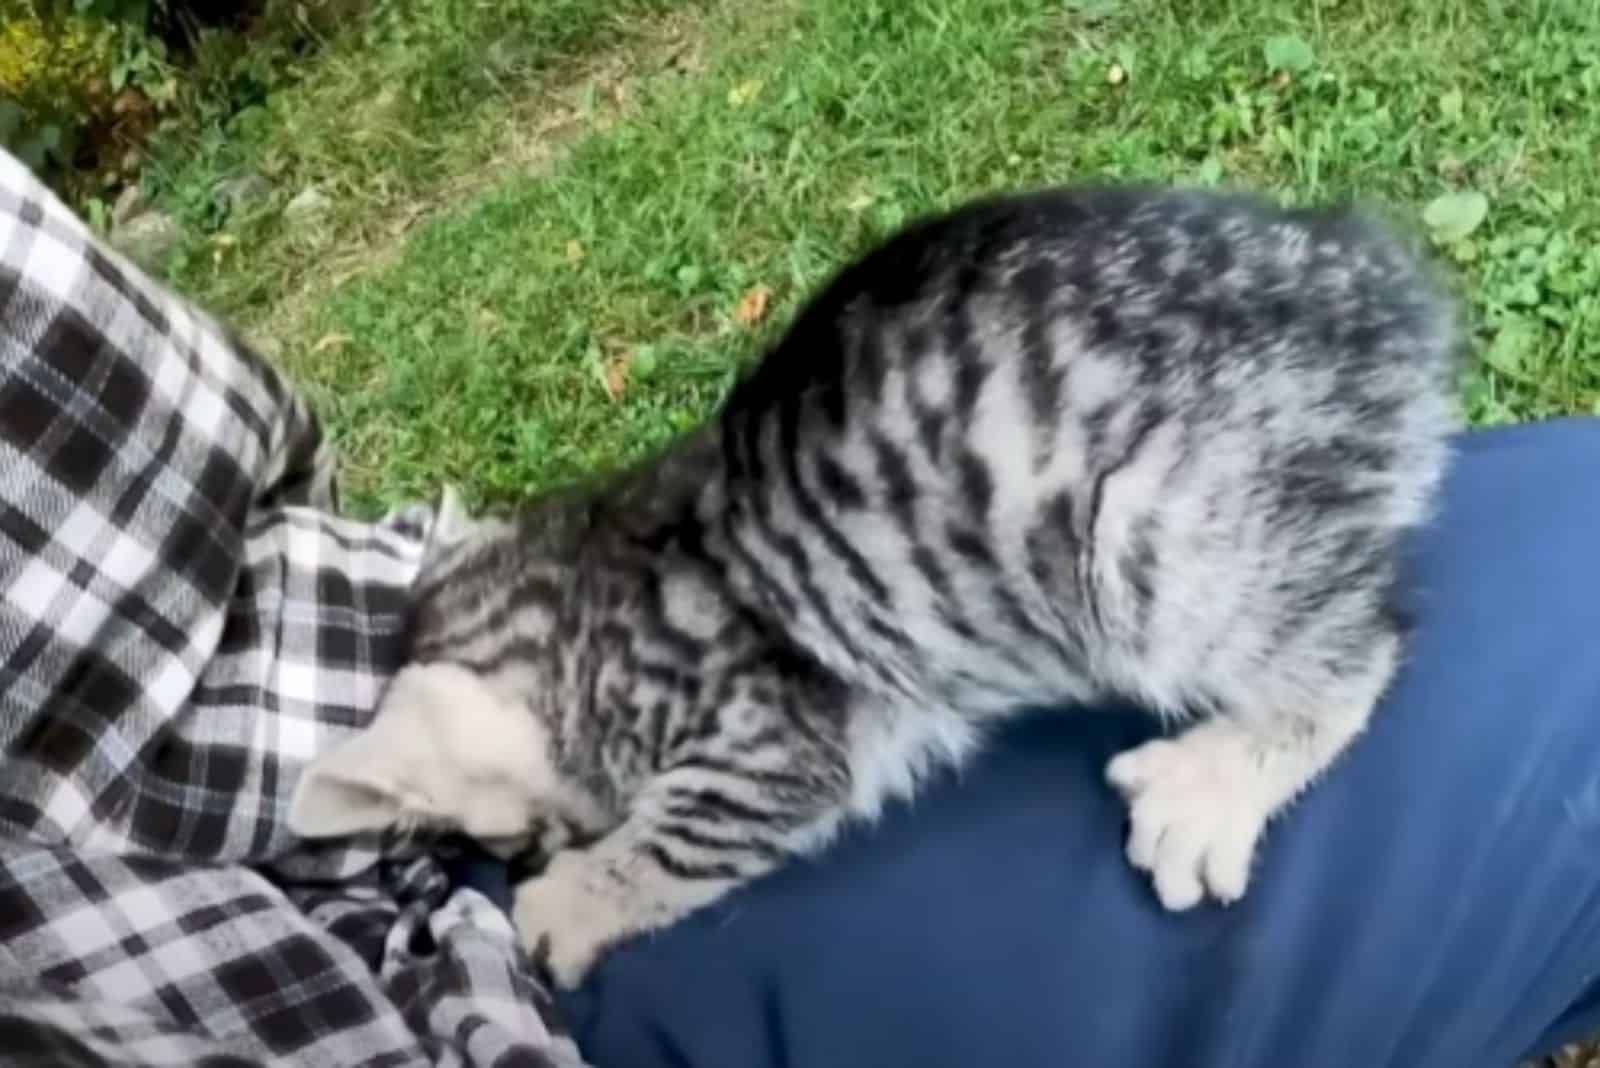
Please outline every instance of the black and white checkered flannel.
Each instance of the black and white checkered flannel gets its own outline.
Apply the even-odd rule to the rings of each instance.
[[[274,371],[214,320],[159,286],[100,242],[15,159],[0,151],[0,821],[0,1061],[65,1065],[581,1065],[575,1047],[555,1029],[549,1000],[518,954],[507,917],[472,889],[452,889],[438,861],[416,850],[300,844],[286,828],[290,788],[311,757],[363,724],[402,651],[403,599],[417,564],[428,510],[411,508],[375,525],[336,516],[331,456],[307,407]]]

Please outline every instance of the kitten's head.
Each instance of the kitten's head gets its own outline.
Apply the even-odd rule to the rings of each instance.
[[[371,723],[363,731],[319,756],[302,774],[290,802],[289,826],[304,838],[328,838],[375,831],[459,831],[501,854],[513,852],[528,841],[536,824],[550,817],[577,818],[576,800],[555,769],[546,725],[496,680],[455,662],[431,658],[405,666],[389,683]],[[439,592],[452,590],[464,558],[494,546],[507,523],[469,518],[453,491],[447,489],[436,512],[419,574],[415,647],[422,648],[442,637],[429,631],[450,626],[450,604],[438,605]]]
[[[549,756],[547,735],[541,723],[524,708],[503,699],[473,671],[455,664],[432,663],[406,666],[389,684],[372,723],[363,731],[320,756],[303,772],[290,803],[289,826],[305,838],[324,838],[391,829],[401,832],[428,830],[458,830],[498,852],[513,852],[527,839],[534,821],[558,808],[561,791]]]

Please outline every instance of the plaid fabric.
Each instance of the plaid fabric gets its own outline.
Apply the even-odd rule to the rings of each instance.
[[[414,848],[301,844],[286,828],[289,791],[308,760],[364,723],[403,651],[404,604],[430,512],[415,507],[371,525],[337,517],[330,454],[304,401],[223,326],[161,288],[98,241],[15,160],[0,151],[0,813],[0,1054],[7,1063],[158,1065],[580,1065],[575,1047],[562,1035],[503,914],[471,889],[452,889],[437,858]]]

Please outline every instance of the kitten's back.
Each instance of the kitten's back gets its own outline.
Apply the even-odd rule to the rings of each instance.
[[[1252,196],[1168,189],[1059,190],[982,201],[910,227],[840,273],[732,395],[722,415],[721,528],[734,582],[781,620],[802,645],[843,675],[923,700],[956,702],[977,710],[1086,695],[1109,686],[1168,706],[1229,700],[1224,680],[1294,648],[1355,649],[1391,585],[1397,540],[1422,519],[1444,466],[1453,410],[1454,308],[1422,263],[1382,226],[1354,210],[1286,211]]]

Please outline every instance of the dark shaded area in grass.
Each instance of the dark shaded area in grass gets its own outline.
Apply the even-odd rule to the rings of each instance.
[[[671,9],[694,6],[693,0],[613,0],[603,5],[587,0],[432,0],[426,3],[378,2],[333,30],[298,78],[230,115],[181,127],[153,141],[145,182],[155,202],[181,222],[187,237],[165,269],[184,290],[235,316],[279,298],[317,247],[283,246],[282,208],[311,188],[330,199],[329,218],[318,221],[329,246],[342,234],[376,241],[415,201],[452,179],[471,174],[494,157],[505,137],[500,122],[513,102],[523,100],[549,68],[617,42],[630,23]],[[224,195],[225,182],[247,175],[265,177],[275,192],[241,218]]]

